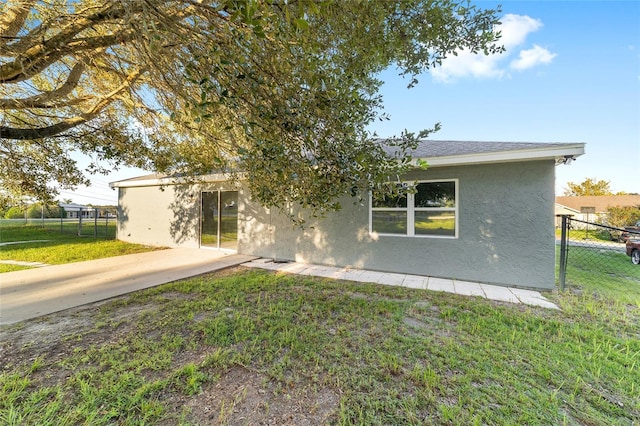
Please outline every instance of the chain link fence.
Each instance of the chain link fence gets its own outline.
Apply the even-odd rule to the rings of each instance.
[[[40,227],[49,231],[70,234],[85,237],[90,237],[108,239],[116,239],[116,218],[115,213],[107,213],[101,215],[99,209],[89,209],[83,211],[77,212],[69,217],[65,214],[58,218],[46,217],[35,218],[31,217],[27,217],[19,219],[4,219],[0,220],[0,224],[5,226],[18,225],[27,225]]]
[[[598,288],[617,289],[624,291],[625,286],[640,286],[640,265],[633,264],[630,257],[627,253],[625,242],[620,242],[620,236],[623,232],[631,240],[640,239],[640,233],[590,222],[574,219],[569,216],[561,216],[562,220],[560,238],[557,243],[559,253],[558,278],[560,289],[575,288],[598,290]]]

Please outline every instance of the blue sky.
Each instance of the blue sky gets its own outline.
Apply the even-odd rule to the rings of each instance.
[[[586,142],[586,154],[570,165],[556,167],[556,194],[561,196],[568,182],[581,182],[588,177],[610,181],[611,190],[640,193],[640,1],[503,1],[502,6],[502,42],[508,51],[500,56],[488,57],[461,53],[444,62],[443,66],[419,77],[420,83],[412,89],[405,89],[408,81],[398,77],[395,69],[383,73],[385,110],[392,120],[375,124],[371,127],[382,137],[398,136],[402,130],[416,131],[431,127],[436,122],[442,123],[442,130],[433,135],[432,139],[457,140],[549,142]],[[75,202],[99,204],[116,203],[116,193],[107,188],[107,182],[141,175],[139,170],[125,169],[107,176],[97,176],[91,188],[81,188],[73,194],[63,192],[59,198],[72,198]],[[500,2],[479,1],[474,3],[483,8],[496,7]]]
[[[384,81],[385,111],[391,115],[391,121],[374,125],[378,135],[385,137],[400,133],[403,129],[414,130],[431,127],[434,122],[442,123],[442,130],[432,135],[433,139],[462,140],[550,142],[586,142],[586,154],[568,166],[559,166],[556,170],[556,193],[561,196],[568,182],[580,182],[589,177],[610,181],[611,190],[640,193],[640,1],[588,1],[507,1],[502,4],[503,40],[508,52],[494,57],[475,56],[462,53],[451,60],[446,60],[442,67],[422,76],[418,86],[410,90],[405,89],[407,82],[395,77],[391,70],[383,75]],[[496,7],[498,2],[476,2],[480,7]]]

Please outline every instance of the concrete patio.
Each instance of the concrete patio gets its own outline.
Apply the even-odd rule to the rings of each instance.
[[[242,264],[243,266],[266,269],[280,272],[347,280],[359,282],[366,282],[400,286],[409,288],[452,293],[460,295],[480,297],[492,300],[540,307],[559,310],[558,306],[548,300],[537,291],[457,280],[415,275],[381,272],[357,269],[332,267],[292,262],[288,263],[281,263],[268,259],[261,258]]]

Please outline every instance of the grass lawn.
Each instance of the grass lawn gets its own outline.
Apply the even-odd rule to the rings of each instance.
[[[569,291],[586,292],[600,297],[609,298],[625,303],[635,305],[640,310],[640,266],[631,264],[630,257],[623,252],[615,250],[602,249],[594,247],[569,246],[566,279],[566,284]],[[559,258],[559,246],[556,251]]]
[[[548,295],[563,309],[556,311],[427,291],[282,274],[239,268],[177,282],[105,302],[8,327],[0,331],[0,423],[10,425],[35,424],[186,424],[318,424],[365,425],[426,424],[631,425],[640,423],[640,296],[631,301],[604,290],[596,297],[589,292]]]
[[[1,224],[0,229],[0,243],[20,241],[41,241],[37,242],[6,245],[0,245],[0,260],[10,260],[30,262],[39,262],[49,264],[60,264],[142,252],[157,249],[142,245],[126,243],[121,241],[85,236],[79,237],[71,233],[62,233],[58,230],[44,229],[38,225],[13,225]],[[9,272],[14,270],[27,269],[24,267],[0,263],[0,272]]]
[[[612,241],[611,235],[607,229],[588,229],[574,229],[570,230],[569,234],[569,238],[576,241],[589,240],[596,242],[600,241],[607,242]],[[558,239],[561,237],[561,229],[557,228],[555,230],[555,234]]]
[[[0,262],[0,273],[18,271],[20,270],[31,269],[31,267],[27,266],[8,264],[1,264]]]
[[[44,229],[54,232],[76,235],[80,232],[80,236],[114,239],[116,235],[116,218],[98,218],[97,220],[92,218],[86,218],[82,220],[82,226],[79,226],[79,219],[75,218],[61,220],[48,218],[43,220],[37,219],[30,219],[26,222],[21,219],[0,219],[0,235],[3,228],[7,228],[30,227]]]

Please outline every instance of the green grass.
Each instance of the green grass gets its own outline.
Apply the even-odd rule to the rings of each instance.
[[[570,290],[592,294],[609,299],[613,299],[624,303],[633,304],[640,308],[640,266],[631,264],[630,257],[623,252],[593,247],[582,247],[569,245],[566,278],[566,287]],[[556,247],[557,258],[559,258],[559,247]]]
[[[607,229],[588,229],[572,229],[569,234],[569,239],[579,241],[587,240],[596,241],[596,242],[601,241],[608,242],[612,241],[611,235]],[[556,227],[555,234],[558,239],[561,237],[561,229],[557,228]]]
[[[388,425],[393,424],[551,424],[630,425],[640,423],[640,342],[638,331],[640,312],[614,292],[603,291],[599,297],[569,293],[551,295],[563,310],[558,311],[491,302],[481,299],[404,288],[277,274],[265,271],[240,269],[169,284],[125,297],[93,308],[88,326],[71,329],[62,339],[47,346],[38,340],[11,347],[10,328],[3,340],[3,367],[0,371],[0,424],[208,424],[219,418],[230,419],[248,393],[210,395],[235,370],[260,377],[257,394],[267,413],[279,401],[291,399],[293,408],[301,399],[323,393],[335,396],[328,421],[334,424]],[[225,401],[205,420],[198,414],[216,401]],[[15,327],[16,333],[30,324]]]
[[[80,232],[80,236],[113,239],[116,237],[116,219],[112,218],[108,219],[100,218],[96,221],[93,219],[83,219],[81,227],[79,221],[76,217],[75,219],[59,219],[29,219],[27,223],[21,219],[0,219],[0,229],[5,228],[12,228],[21,226],[39,228],[53,232],[70,234],[77,236]]]
[[[17,271],[21,270],[30,269],[32,268],[28,266],[15,265],[11,264],[1,264],[0,262],[0,273]],[[0,256],[1,258],[1,253]]]
[[[247,392],[210,395],[236,371],[259,377],[259,398],[267,414],[291,399],[293,408],[321,393],[335,396],[327,421],[334,424],[386,425],[391,424],[553,424],[640,425],[640,308],[639,266],[632,265],[625,254],[570,246],[568,276],[570,292],[547,294],[563,310],[557,311],[492,302],[481,299],[411,289],[287,275],[242,269],[181,281],[134,294],[82,311],[31,321],[0,330],[0,424],[208,424],[217,419],[223,424],[234,419],[234,408],[241,407]],[[63,264],[78,255],[111,255],[147,248],[50,232],[30,226],[0,227],[0,241],[50,239],[48,243],[0,247],[0,260],[12,255],[24,260]],[[224,401],[206,420],[198,414],[215,400]],[[54,333],[37,334],[58,325],[65,330],[59,336]],[[15,338],[24,330],[34,330],[33,334]]]
[[[0,243],[19,241],[28,241],[47,240],[38,242],[16,244],[0,246],[0,260],[11,260],[31,262],[39,262],[49,264],[61,264],[121,255],[144,252],[155,249],[147,246],[127,243],[120,241],[82,236],[78,237],[72,233],[62,233],[57,230],[44,229],[37,225],[9,225],[3,224],[0,228]],[[0,272],[7,272],[18,269],[12,265],[0,264]]]

